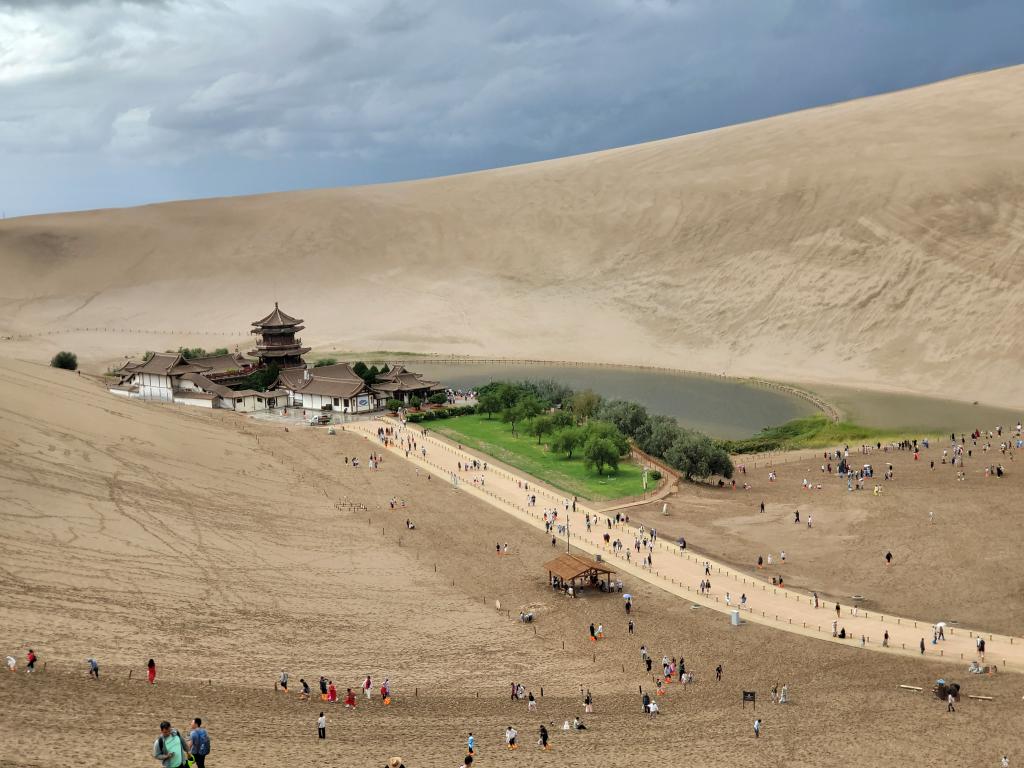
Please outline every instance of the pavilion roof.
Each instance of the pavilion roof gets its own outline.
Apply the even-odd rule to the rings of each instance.
[[[194,365],[204,366],[210,369],[206,372],[213,374],[220,374],[228,371],[241,369],[246,366],[252,366],[255,362],[237,353],[226,354],[192,358],[189,362]]]
[[[351,363],[340,363],[308,369],[281,371],[278,381],[281,385],[300,393],[349,398],[369,390],[367,384],[353,369]],[[307,371],[310,378],[306,379]]]
[[[252,323],[253,326],[262,327],[286,327],[300,324],[304,320],[296,318],[290,316],[280,310],[275,300],[275,306],[273,311],[265,317]]]
[[[205,373],[211,369],[207,366],[194,364],[187,360],[179,353],[154,353],[148,360],[137,364],[126,364],[123,368],[126,372],[135,373],[148,373],[168,376],[189,373]]]
[[[607,566],[592,559],[578,555],[565,553],[546,563],[544,567],[548,572],[557,576],[564,581],[570,581],[588,575],[592,572],[600,574],[611,574],[616,572]]]

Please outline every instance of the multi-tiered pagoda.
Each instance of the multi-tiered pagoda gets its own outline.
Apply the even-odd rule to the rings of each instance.
[[[275,308],[269,315],[251,324],[255,327],[250,333],[260,334],[256,349],[248,353],[258,358],[261,366],[275,365],[281,369],[301,367],[305,369],[306,363],[301,357],[311,349],[301,346],[301,339],[296,339],[295,334],[304,329],[303,320],[294,318],[280,311],[275,301]]]

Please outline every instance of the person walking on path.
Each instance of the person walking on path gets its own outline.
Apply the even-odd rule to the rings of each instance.
[[[327,721],[325,715],[323,711],[321,711],[317,721],[318,739],[322,740],[326,739],[326,727]]]
[[[208,732],[202,725],[202,718],[196,717],[191,721],[188,746],[190,752],[195,759],[196,768],[205,768],[205,761],[206,757],[210,752],[210,740]]]
[[[169,721],[162,721],[160,725],[160,734],[154,742],[152,756],[161,762],[161,768],[182,768],[190,755],[184,740],[177,729],[172,729]]]
[[[151,658],[147,664],[147,678],[150,685],[155,685],[156,671],[156,667],[155,660]]]
[[[921,638],[919,646],[921,656],[925,653],[925,642],[924,638]]]

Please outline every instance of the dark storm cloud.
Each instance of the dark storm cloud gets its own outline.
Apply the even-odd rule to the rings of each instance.
[[[494,0],[350,0],[200,0],[0,2],[0,164],[33,172],[29,185],[0,174],[0,209],[17,212],[138,203],[159,199],[413,178],[535,160],[671,136],[1024,61],[1017,33],[1024,21],[1024,4],[1008,0],[884,0],[785,0],[738,2],[711,0]]]

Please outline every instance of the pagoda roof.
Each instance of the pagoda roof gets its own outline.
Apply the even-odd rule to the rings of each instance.
[[[379,374],[373,386],[381,392],[405,392],[426,389],[434,390],[443,388],[439,382],[425,379],[421,374],[409,371],[401,364],[397,363],[384,374]]]
[[[275,300],[275,306],[273,311],[265,317],[252,323],[253,326],[262,327],[285,327],[297,325],[304,321],[301,319],[295,318],[288,315],[280,310]]]
[[[268,358],[298,356],[304,355],[309,352],[312,348],[295,345],[286,347],[259,347],[255,350],[250,351],[250,354],[256,355],[262,358]]]
[[[316,367],[312,369],[282,371],[278,380],[278,384],[299,393],[348,398],[371,390],[366,383],[353,369],[350,363],[340,363],[332,365]]]

